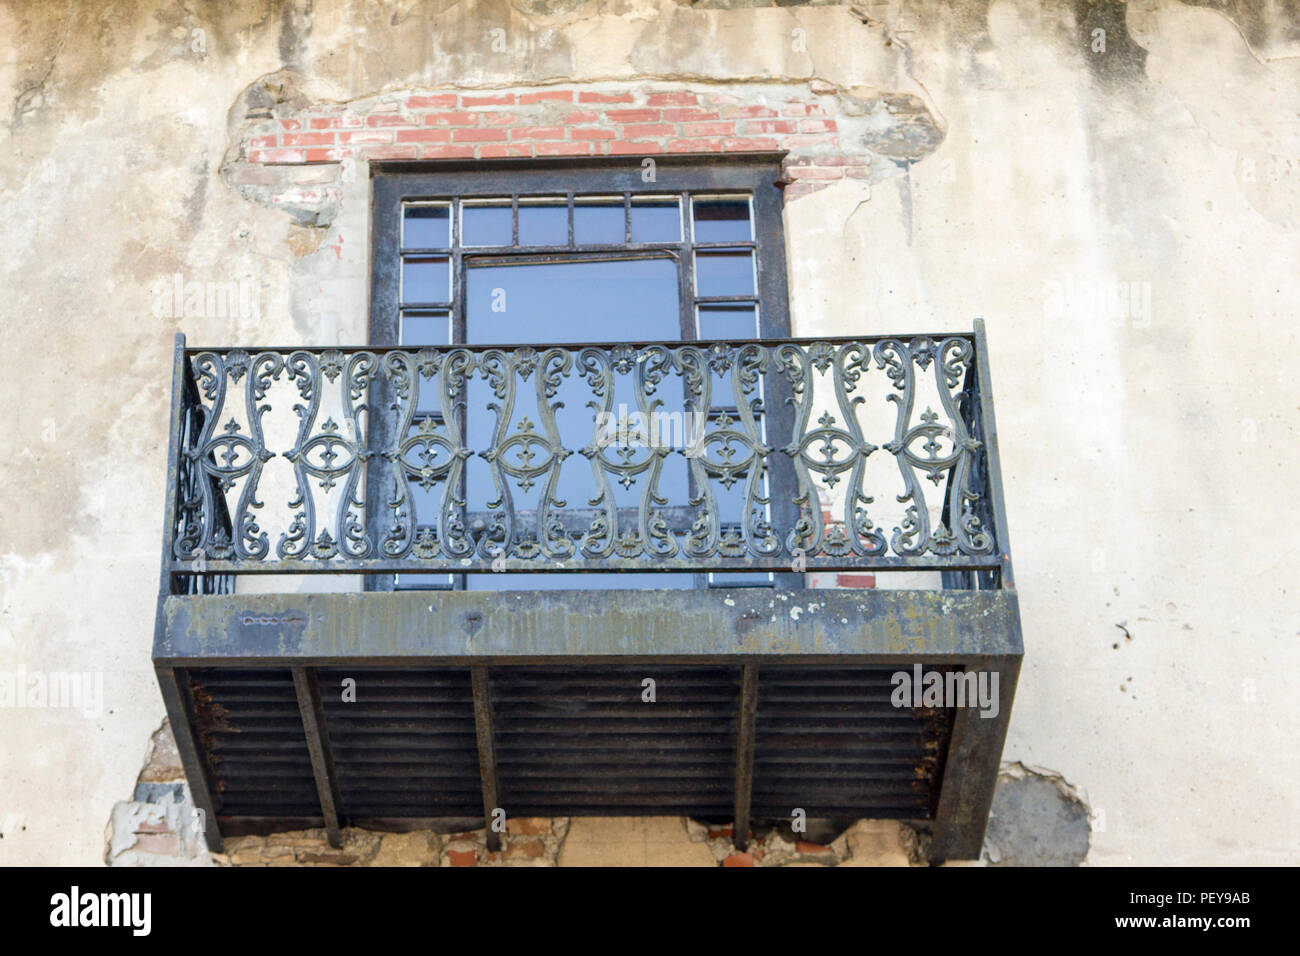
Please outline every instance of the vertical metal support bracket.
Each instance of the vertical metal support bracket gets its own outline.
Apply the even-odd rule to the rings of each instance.
[[[1020,667],[1019,656],[998,658],[981,667],[998,674],[998,714],[994,717],[982,717],[976,707],[957,708],[944,769],[929,856],[935,865],[948,860],[975,860],[981,856],[988,819],[999,770],[1000,758],[1009,724]]]
[[[214,790],[208,768],[188,715],[193,710],[188,687],[188,673],[185,669],[154,665],[166,711],[189,787],[193,804],[202,814],[202,826],[207,847],[211,852],[223,852],[223,843],[218,823],[216,803],[213,797]]]
[[[497,852],[501,846],[500,834],[492,829],[494,814],[499,804],[489,677],[487,666],[473,665],[471,669],[474,714],[485,824],[487,847],[490,852]]]
[[[340,848],[342,844],[338,812],[340,800],[332,753],[325,727],[325,719],[315,668],[292,667],[293,680],[321,809],[330,846]]]
[[[739,850],[744,850],[748,843],[751,810],[758,688],[758,668],[756,664],[745,664],[742,668],[742,681],[738,716],[734,798],[733,845]]]

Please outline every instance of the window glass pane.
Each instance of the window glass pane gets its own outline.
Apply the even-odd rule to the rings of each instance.
[[[429,589],[444,590],[454,588],[453,576],[449,574],[396,574],[395,579],[395,589],[400,590],[414,590]]]
[[[631,209],[631,237],[633,242],[681,242],[681,227],[680,200],[675,197],[633,198]]]
[[[444,249],[450,247],[450,207],[446,203],[433,205],[416,204],[406,205],[404,211],[402,246],[406,248],[439,248]]]
[[[422,312],[404,312],[401,317],[400,342],[403,346],[444,346],[450,343],[450,316],[448,312],[442,311]]]
[[[402,303],[441,303],[450,301],[450,273],[449,260],[445,258],[404,259],[402,270]]]
[[[637,258],[506,265],[472,265],[466,272],[466,316],[468,341],[478,344],[551,343],[565,342],[670,340],[680,338],[680,328],[676,265],[670,258]]]
[[[699,338],[707,340],[729,340],[750,339],[759,338],[756,307],[752,306],[736,306],[702,305],[697,308],[697,321]]]
[[[736,198],[714,199],[701,198],[693,200],[693,218],[694,240],[698,242],[752,241],[753,235],[750,220],[750,204],[748,198]]]
[[[771,572],[714,572],[709,574],[708,583],[710,587],[725,588],[748,587],[767,587],[772,585],[773,579]]]
[[[575,199],[572,215],[563,196],[521,197],[515,222],[509,197],[419,200],[402,203],[400,232],[403,249],[446,250],[454,236],[468,252],[465,271],[453,277],[449,252],[406,253],[400,262],[399,343],[408,348],[444,348],[451,342],[451,291],[465,304],[465,340],[476,345],[600,341],[673,341],[681,338],[677,259],[609,252],[589,261],[513,262],[505,250],[513,246],[564,248],[572,237],[578,247],[623,246],[625,242],[676,244],[687,238],[724,247],[699,251],[691,264],[697,297],[737,297],[740,303],[699,303],[694,319],[697,335],[704,340],[745,340],[759,337],[755,257],[752,201],[744,192],[683,196],[647,193],[630,197],[597,191],[619,187],[576,180],[562,188],[590,190]],[[393,575],[397,588],[466,587],[472,590],[524,590],[632,588],[690,588],[703,576],[689,573],[566,573]],[[696,515],[687,458],[671,454],[657,480],[664,518],[680,540]],[[593,415],[585,385],[576,378],[559,383],[553,421],[566,448],[582,447],[592,441]],[[554,494],[569,503],[562,510],[566,531],[577,539],[590,523],[584,513],[593,492],[590,461],[574,455],[560,464]],[[490,445],[496,415],[486,407],[492,399],[490,383],[474,378],[466,384],[466,441],[475,448]],[[489,507],[499,494],[490,463],[473,457],[460,489],[472,518],[491,518],[502,506]],[[527,487],[513,477],[508,481],[519,525],[535,535],[546,477]],[[535,432],[543,433],[534,383],[520,379],[507,434],[521,433],[526,418]],[[717,475],[708,480],[725,525],[735,527],[744,520],[743,475],[728,489]],[[620,527],[634,526],[648,473],[640,473],[629,489],[610,479]],[[443,433],[438,375],[419,381],[416,422],[430,422]],[[413,483],[409,506],[416,524],[432,528],[445,486],[427,492]],[[773,586],[771,573],[751,570],[708,574],[712,587]],[[718,416],[737,401],[726,381],[711,375],[710,428],[719,428]],[[635,373],[618,374],[612,392],[615,408],[636,409]],[[605,449],[612,461],[621,461],[620,450],[637,462],[654,453],[635,439],[630,448]],[[512,448],[512,464],[521,468],[523,451],[544,456],[544,446]],[[661,423],[658,443],[686,447],[686,435],[665,439]]]
[[[701,297],[712,296],[748,296],[754,294],[754,273],[752,255],[749,251],[700,252],[696,253],[696,295]]]
[[[566,202],[554,203],[534,203],[521,199],[518,207],[519,227],[519,243],[523,246],[563,246],[568,244],[568,211]]]
[[[575,243],[581,245],[604,244],[623,244],[626,240],[624,203],[621,197],[597,199],[582,199],[575,201],[574,218],[574,233]]]
[[[483,204],[466,202],[462,204],[461,220],[462,234],[461,243],[465,246],[508,246],[512,244],[512,212],[510,202]]]

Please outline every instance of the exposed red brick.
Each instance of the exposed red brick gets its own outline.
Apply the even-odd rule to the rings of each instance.
[[[282,138],[283,145],[292,147],[297,146],[329,146],[334,144],[336,135],[332,132],[316,132],[285,133]]]
[[[722,118],[744,118],[767,117],[775,117],[779,115],[776,110],[763,106],[743,105],[745,106],[727,106],[721,112]]]
[[[805,119],[800,122],[800,128],[802,132],[809,133],[818,133],[837,132],[837,125],[834,119]]]
[[[734,135],[736,131],[736,126],[735,122],[717,121],[713,122],[692,122],[683,124],[681,132],[685,136],[725,136]]]
[[[449,850],[448,853],[452,867],[474,866],[477,862],[477,852],[472,850],[465,851]]]
[[[747,134],[789,134],[797,132],[797,123],[792,120],[778,120],[767,119],[748,121],[741,124],[740,132]]]
[[[353,114],[340,114],[342,115],[322,116],[312,117],[309,124],[312,129],[330,129],[357,128],[364,125],[364,118]]]
[[[447,129],[405,129],[397,131],[396,138],[397,143],[432,142],[450,142],[451,131]]]
[[[439,108],[454,108],[457,104],[457,94],[452,93],[424,95],[417,95],[406,98],[406,106],[410,109]]]
[[[652,106],[691,106],[697,103],[697,94],[686,92],[663,92],[651,94],[647,97],[647,105]]]
[[[877,585],[875,575],[867,574],[850,574],[842,573],[837,575],[837,586],[843,588],[873,588]]]
[[[390,159],[413,159],[417,157],[417,147],[413,145],[394,145],[392,146],[379,146],[367,149],[365,153],[368,158],[377,160]]]
[[[452,139],[457,142],[479,142],[502,141],[506,140],[507,134],[506,130],[490,129],[477,129],[457,128],[452,131]]]
[[[719,152],[723,150],[722,140],[715,138],[703,138],[701,139],[680,139],[670,141],[667,145],[667,151],[675,153],[708,152]]]
[[[839,137],[835,134],[801,134],[784,137],[785,141],[790,144],[790,148],[797,148],[801,150],[823,149],[823,156],[828,151],[839,150]]]
[[[424,124],[429,125],[471,126],[477,124],[477,115],[456,112],[425,113]]]
[[[580,92],[578,98],[578,103],[630,103],[634,101],[631,93],[609,94],[590,92]]]
[[[829,168],[810,166],[788,168],[787,173],[795,179],[821,179],[826,180],[843,178],[843,167]]]
[[[721,864],[725,867],[754,867],[754,861],[753,854],[748,852],[743,853],[734,853],[725,858]]]
[[[869,165],[871,161],[869,156],[849,154],[841,155],[828,155],[792,157],[786,161],[786,167],[815,166],[830,166]]]
[[[526,105],[543,101],[556,101],[573,102],[573,91],[567,90],[554,90],[519,95],[519,105]]]
[[[697,108],[675,108],[662,110],[662,118],[664,122],[678,122],[711,121],[720,119],[720,113]]]
[[[533,155],[532,149],[527,145],[484,144],[478,147],[478,158],[527,157]]]
[[[635,154],[648,155],[657,154],[663,151],[659,144],[651,141],[613,141],[608,144],[608,153],[612,155],[628,155]]]
[[[394,130],[358,130],[356,131],[340,131],[337,135],[340,144],[381,144],[394,142]]]
[[[622,123],[649,123],[658,121],[660,117],[660,111],[655,109],[620,109],[616,110],[607,110],[605,115],[611,122]]]
[[[626,126],[621,133],[628,138],[641,138],[671,136],[676,133],[675,127],[668,124],[637,124]]]
[[[421,158],[474,158],[475,151],[473,146],[433,145],[423,145],[421,149]]]
[[[823,845],[805,841],[797,841],[796,844],[795,852],[799,854],[833,854],[834,851],[828,847]]]
[[[779,148],[776,139],[757,137],[755,138],[737,138],[724,140],[724,147],[727,151],[736,152],[773,150]]]
[[[461,96],[461,107],[512,105],[517,101],[514,93],[504,93],[484,96]]]
[[[555,140],[564,138],[564,127],[558,126],[543,127],[530,126],[526,127],[518,127],[510,130],[510,139],[542,139]]]
[[[247,142],[251,165],[330,164],[356,154],[378,159],[615,155],[621,156],[789,150],[787,198],[798,198],[842,177],[871,178],[870,158],[859,154],[840,155],[836,123],[821,104],[804,102],[793,96],[776,105],[755,104],[725,93],[664,90],[646,93],[642,106],[632,91],[594,92],[560,88],[522,93],[488,92],[467,95],[450,92],[421,93],[376,104],[363,113],[327,104],[279,124],[286,133],[253,137]],[[534,119],[500,107],[564,103],[564,120]]]
[[[305,159],[306,163],[321,163],[336,162],[354,154],[354,150],[333,148],[327,149],[317,148],[306,150]]]
[[[538,142],[535,147],[536,155],[564,156],[591,155],[593,151],[593,144],[589,142]]]
[[[249,161],[255,163],[301,163],[305,158],[302,150],[296,149],[264,149],[249,151]]]

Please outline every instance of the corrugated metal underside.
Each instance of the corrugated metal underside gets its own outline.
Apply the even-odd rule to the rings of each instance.
[[[490,670],[491,721],[499,800],[508,815],[681,815],[725,819],[733,813],[742,676],[741,666],[493,666]],[[787,819],[797,807],[811,817],[933,818],[953,717],[951,710],[896,708],[890,702],[892,668],[787,666],[759,665],[752,790],[754,818]],[[318,669],[325,732],[338,787],[340,819],[482,818],[483,803],[470,668],[347,668]],[[193,720],[221,818],[302,821],[322,815],[292,673],[287,667],[199,668],[189,669]],[[646,701],[648,677],[653,680],[654,702]]]

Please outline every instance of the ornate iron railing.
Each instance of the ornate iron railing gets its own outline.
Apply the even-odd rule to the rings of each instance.
[[[165,571],[178,576],[244,573],[550,571],[712,571],[849,569],[975,571],[996,579],[1009,572],[982,326],[973,333],[774,341],[344,349],[188,349],[177,339]]]

